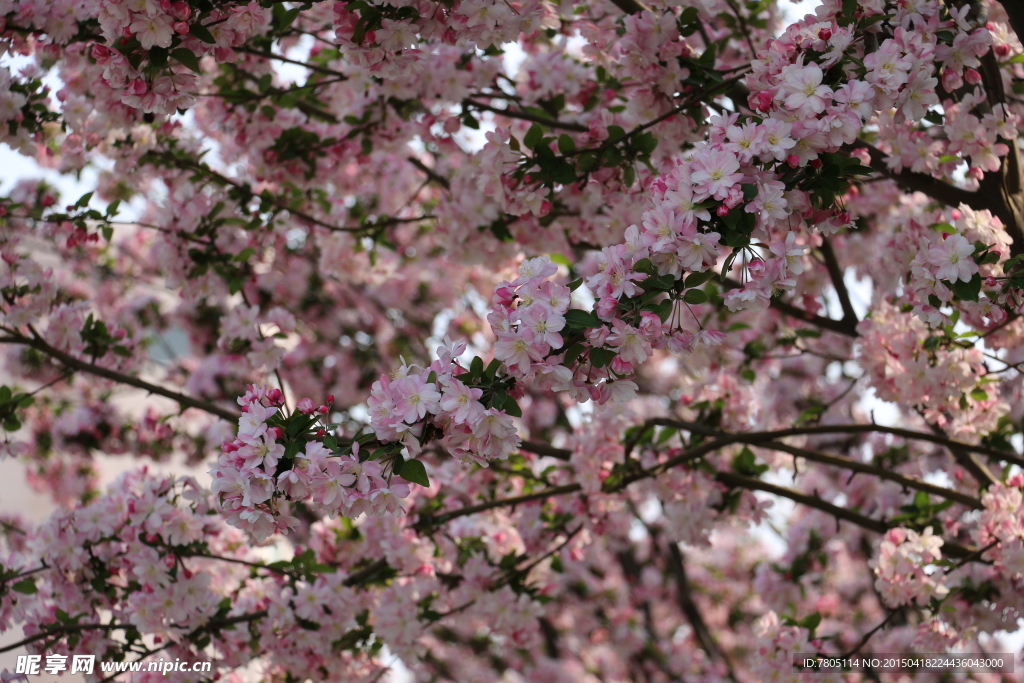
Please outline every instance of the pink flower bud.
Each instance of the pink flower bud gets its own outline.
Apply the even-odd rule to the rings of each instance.
[[[774,99],[774,95],[769,91],[761,91],[752,96],[751,101],[749,102],[754,109],[761,112],[767,112],[771,109]]]
[[[328,394],[326,397],[326,403],[330,405],[334,402],[335,398],[333,394]]]
[[[998,282],[995,277],[989,276],[984,279],[984,283],[985,287],[990,288],[995,288],[998,286]]]
[[[620,375],[626,375],[633,372],[632,364],[618,356],[617,356],[611,361],[611,369],[616,373]]]
[[[315,410],[313,401],[309,398],[303,398],[298,401],[296,408],[300,413],[307,414],[312,414]]]
[[[53,196],[49,194],[45,194],[42,198],[41,202],[44,207],[50,207],[54,205],[56,200]]]
[[[177,19],[183,21],[188,19],[191,14],[191,9],[188,3],[184,0],[178,0],[175,2],[171,3],[171,14]]]
[[[787,165],[791,168],[796,168],[800,165],[800,161],[798,156],[794,154],[789,154],[786,159]]]
[[[1000,44],[993,47],[995,53],[997,57],[1004,58],[1008,56],[1010,52],[1010,48],[1008,44]]]
[[[823,164],[820,158],[815,158],[808,163],[812,168],[817,169],[821,168]]]
[[[266,395],[267,399],[273,405],[279,405],[283,403],[284,397],[282,391],[278,388],[274,388],[267,390]]]
[[[942,73],[942,84],[944,89],[948,92],[952,92],[960,88],[963,84],[961,77],[957,72],[950,68],[945,68]]]
[[[321,428],[316,431],[316,435],[318,438],[322,438],[326,435],[326,431],[325,430]]]
[[[723,203],[722,205],[718,206],[716,210],[716,215],[720,217],[725,217],[730,211],[729,207]]]
[[[280,439],[283,435],[283,430],[277,426],[272,427],[268,428],[268,433],[275,441]]]
[[[980,73],[976,70],[972,68],[967,68],[965,71],[965,79],[968,84],[973,85],[978,85],[981,81],[981,77]]]
[[[188,23],[184,21],[177,21],[172,23],[172,27],[174,31],[180,35],[188,35],[190,32],[190,28]]]
[[[828,41],[832,36],[832,30],[829,28],[822,28],[818,34],[819,39],[824,41]]]
[[[142,78],[136,79],[131,82],[128,87],[128,91],[131,95],[138,96],[144,95],[148,89],[146,82]]]
[[[329,411],[328,407],[325,405],[320,405],[317,410],[319,413],[324,414],[328,413]]]

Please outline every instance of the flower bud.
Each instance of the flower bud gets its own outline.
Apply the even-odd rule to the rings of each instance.
[[[820,40],[827,41],[833,36],[831,28],[822,28],[818,34]]]
[[[303,398],[298,401],[296,408],[299,412],[308,415],[313,413],[315,408],[313,401],[309,398]]]
[[[823,164],[820,158],[815,158],[808,163],[812,168],[817,169],[821,168]]]
[[[966,68],[965,71],[964,77],[967,83],[971,85],[978,85],[981,81],[981,77],[980,73],[976,70],[972,68]]]
[[[788,155],[786,160],[787,164],[790,168],[795,168],[799,167],[800,163],[799,156],[793,154]]]
[[[998,282],[995,277],[989,276],[984,279],[984,286],[991,289],[998,287]]]
[[[752,102],[750,103],[755,110],[762,112],[767,112],[771,109],[774,99],[774,95],[769,91],[761,91],[752,96]]]
[[[328,394],[326,397],[326,403],[330,405],[334,403],[335,398],[333,394]]]
[[[190,28],[188,23],[184,21],[177,21],[172,23],[172,27],[174,31],[180,35],[188,35],[190,32]]]
[[[281,439],[283,435],[283,430],[277,426],[272,427],[268,428],[268,433],[275,441]]]

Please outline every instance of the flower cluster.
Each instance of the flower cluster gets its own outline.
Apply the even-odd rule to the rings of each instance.
[[[941,559],[942,538],[935,535],[930,527],[920,534],[910,529],[898,528],[889,530],[880,545],[878,554],[870,563],[876,577],[875,586],[885,603],[893,608],[912,603],[923,606],[934,598],[942,598],[950,592],[945,584],[943,571],[935,571],[934,563]],[[933,571],[927,571],[930,564]]]
[[[309,398],[300,399],[293,415],[282,416],[283,394],[279,389],[250,385],[246,394],[238,399],[243,411],[235,440],[222,444],[222,455],[210,472],[213,478],[211,489],[220,495],[220,504],[230,524],[250,532],[261,541],[276,532],[285,532],[298,521],[279,510],[272,501],[311,501],[313,507],[331,516],[357,517],[363,514],[392,514],[402,511],[401,500],[410,496],[410,487],[402,481],[385,475],[383,465],[361,456],[359,441],[353,441],[347,453],[329,450],[324,442],[337,447],[337,438],[326,439],[326,430],[318,422],[330,412],[333,396],[317,408]]]
[[[419,454],[423,443],[436,436],[456,458],[484,465],[491,459],[505,459],[519,446],[520,441],[509,410],[521,415],[513,397],[499,387],[501,380],[495,377],[496,362],[486,374],[476,362],[468,371],[455,360],[467,349],[465,342],[453,342],[446,338],[445,344],[437,349],[438,358],[424,369],[414,365],[402,365],[393,379],[383,376],[373,384],[368,404],[370,412],[370,425],[379,441],[397,445],[405,456],[414,457]]]

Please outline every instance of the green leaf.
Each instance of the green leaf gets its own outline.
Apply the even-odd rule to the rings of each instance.
[[[799,626],[808,629],[812,634],[816,630],[822,619],[820,613],[816,612],[802,619],[798,624]]]
[[[566,312],[565,317],[566,324],[570,327],[579,329],[599,327],[603,324],[597,316],[590,312],[574,309]]]
[[[601,348],[596,348],[591,350],[589,357],[592,365],[597,368],[601,368],[607,366],[616,357],[616,353],[613,351]]]
[[[572,365],[585,349],[584,345],[580,343],[574,343],[566,349],[564,356],[563,364],[568,367]]]
[[[732,465],[734,470],[742,475],[755,477],[760,475],[769,469],[768,465],[758,465],[756,462],[756,457],[752,451],[745,446],[742,451],[734,458]]]
[[[563,134],[559,136],[557,143],[559,151],[563,154],[568,154],[576,150],[576,146],[574,141],[568,134]]]
[[[75,204],[75,208],[82,208],[87,207],[93,195],[93,192],[88,192],[81,197]]]
[[[424,464],[418,460],[407,460],[401,470],[400,476],[407,481],[418,484],[425,487],[429,487],[430,485]]]
[[[693,273],[686,277],[683,285],[687,288],[699,287],[714,277],[715,273],[711,270],[706,272],[699,272]]]
[[[476,355],[471,362],[470,367],[470,371],[474,377],[479,377],[483,375],[484,367],[482,358]]]
[[[185,48],[177,48],[170,51],[170,56],[183,65],[194,72],[200,73],[200,67],[198,59],[192,51]]]
[[[12,585],[12,589],[17,592],[28,595],[35,594],[38,592],[34,578],[26,578]]]
[[[522,417],[522,413],[521,409],[515,400],[511,395],[508,395],[504,401],[501,407],[509,415],[513,417]]]
[[[215,44],[216,40],[210,31],[203,24],[196,23],[189,26],[189,34],[206,43],[211,44]]]
[[[583,278],[579,278],[567,284],[571,292],[572,292],[579,288],[583,283]]]
[[[541,126],[535,123],[530,128],[524,137],[523,144],[529,149],[533,149],[543,140],[543,130]]]
[[[550,253],[549,256],[550,260],[554,263],[566,266],[567,268],[571,268],[572,264],[567,257],[559,253]]]
[[[702,304],[708,302],[709,298],[704,291],[697,289],[690,289],[684,293],[683,300],[688,304]]]
[[[989,397],[988,393],[984,390],[980,388],[974,388],[970,393],[971,398],[977,401],[986,401]]]
[[[982,283],[982,279],[979,273],[975,273],[971,280],[967,282],[959,280],[953,284],[952,288],[955,295],[962,300],[978,302]]]

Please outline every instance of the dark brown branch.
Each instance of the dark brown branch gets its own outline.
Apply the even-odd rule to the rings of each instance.
[[[858,337],[859,335],[856,330],[856,323],[851,320],[837,320],[815,314],[774,297],[770,302],[770,307],[785,315],[808,323],[817,327],[851,337]],[[733,289],[741,287],[740,283],[727,277],[723,282],[728,288]]]
[[[759,479],[728,472],[721,471],[716,474],[716,479],[727,486],[752,490],[757,490],[779,496],[821,511],[839,520],[846,521],[873,532],[883,534],[892,527],[886,522],[874,519],[848,509],[837,506],[818,497],[763,481]],[[952,541],[944,540],[944,554],[951,557],[962,558],[977,552],[975,548],[967,547]]]
[[[627,14],[635,14],[644,11],[650,11],[650,8],[638,0],[610,0],[613,4]]]
[[[725,665],[730,679],[736,681],[735,671],[730,659],[714,639],[702,616],[701,612],[692,597],[692,593],[686,572],[684,559],[677,542],[668,542],[668,549],[669,553],[666,562],[675,580],[677,601],[681,610],[689,622],[694,631],[694,635],[698,643],[712,661],[722,661]]]
[[[855,149],[866,149],[870,158],[870,166],[881,175],[894,181],[908,190],[920,192],[945,205],[955,207],[962,203],[977,209],[990,208],[979,194],[958,187],[927,175],[906,170],[898,172],[891,171],[886,164],[887,155],[869,143],[858,139],[853,144],[843,146],[849,152]]]
[[[183,159],[172,154],[164,152],[148,152],[151,157],[160,159],[183,170],[190,170],[205,175],[215,182],[233,187],[248,199],[262,196],[254,192],[247,184],[243,184],[213,170],[207,166],[194,161]],[[300,210],[294,208],[274,197],[272,201],[273,206],[280,211],[285,211],[295,217],[334,232],[346,232],[353,233],[364,232],[374,227],[346,227],[333,225]]]
[[[911,477],[905,476],[891,470],[840,456],[805,449],[774,441],[762,441],[752,445],[788,453],[818,463],[839,467],[856,472],[871,474],[881,479],[888,480],[906,487],[936,495],[959,503],[973,509],[983,509],[981,501],[971,496]]]
[[[567,461],[571,459],[572,451],[567,449],[557,448],[545,443],[530,441],[523,441],[520,446],[520,450],[530,452],[538,455],[552,457],[558,459]]]
[[[425,165],[423,162],[416,158],[411,156],[406,159],[420,171],[427,175],[428,179],[440,185],[446,190],[450,190],[450,182],[444,177],[439,174],[434,170]]]
[[[325,67],[293,59],[267,51],[256,50],[245,46],[233,47],[235,51],[296,65],[309,69],[310,71],[338,77],[339,80],[348,80],[349,76],[341,72]]]
[[[479,110],[487,111],[508,117],[532,122],[547,126],[554,129],[560,129],[581,132],[587,132],[589,128],[580,124],[559,121],[557,120],[523,111],[516,111],[496,107],[483,103],[477,102],[473,100],[463,100],[463,106],[475,108]]]
[[[855,327],[858,321],[857,317],[852,305],[847,287],[844,281],[844,272],[840,265],[830,242],[827,237],[822,237],[822,244],[820,248],[831,280],[836,291],[843,313],[843,321],[851,324]]]
[[[957,447],[973,452],[983,454],[996,459],[1024,466],[1024,459],[1019,455],[982,446],[963,443],[942,436],[900,428],[873,424],[846,424],[842,425],[812,425],[769,431],[752,432],[741,435],[743,440],[749,443],[752,438],[760,442],[783,438],[789,436],[804,435],[869,433],[873,432],[889,434],[906,439],[930,442],[950,448]],[[656,418],[648,421],[648,424],[671,427],[706,435],[719,437],[727,434],[700,423],[666,418]]]
[[[184,408],[195,408],[207,412],[230,422],[238,421],[239,413],[219,406],[209,401],[199,399],[150,383],[129,375],[81,360],[53,347],[40,338],[30,338],[19,335],[12,341],[7,341],[3,343],[15,343],[31,347],[56,360],[67,368],[87,373],[130,386],[173,400]]]

